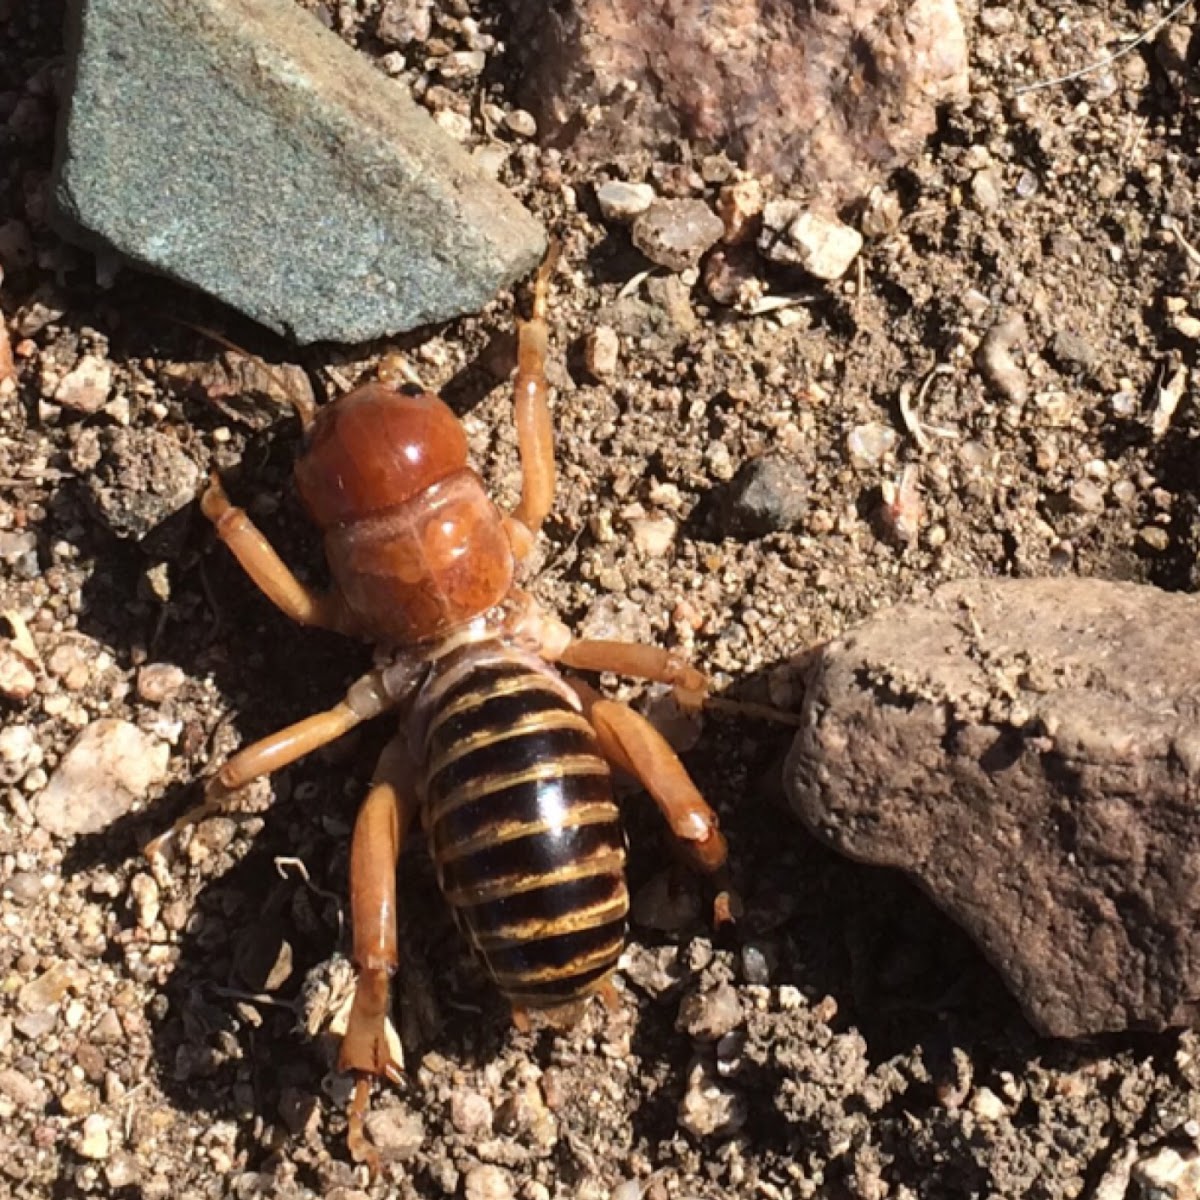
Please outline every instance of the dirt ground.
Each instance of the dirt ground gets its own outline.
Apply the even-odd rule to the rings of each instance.
[[[291,626],[251,589],[195,509],[133,540],[142,453],[166,440],[203,475],[217,468],[291,562],[320,579],[320,553],[288,483],[298,427],[269,397],[238,402],[186,384],[223,352],[184,323],[213,328],[272,363],[304,366],[325,400],[369,371],[383,347],[294,349],[197,297],[64,245],[45,224],[63,6],[0,0],[0,306],[16,351],[16,385],[0,386],[0,609],[26,626],[41,664],[31,695],[0,701],[12,751],[0,774],[0,1196],[258,1197],[680,1198],[1185,1196],[1144,1181],[1194,1151],[1200,1132],[1200,1060],[1194,1035],[1127,1035],[1071,1045],[1038,1038],[976,950],[906,881],[833,858],[785,812],[778,775],[787,729],[712,713],[688,740],[687,764],[723,818],[746,914],[731,934],[712,935],[700,886],[674,872],[661,825],[642,797],[626,798],[636,916],[616,1014],[596,1007],[573,1032],[520,1034],[459,943],[420,845],[402,859],[400,1022],[410,1074],[405,1087],[376,1089],[373,1134],[386,1158],[383,1178],[370,1183],[344,1148],[346,1085],[331,1072],[334,1040],[322,1030],[343,963],[348,831],[385,729],[371,729],[279,775],[273,807],[249,821],[207,821],[168,873],[153,875],[138,852],[234,747],[333,702],[369,650]],[[946,117],[924,156],[890,182],[900,217],[862,252],[861,271],[778,314],[740,316],[661,272],[621,292],[647,264],[593,201],[602,174],[499,129],[503,178],[564,243],[552,301],[561,486],[533,590],[576,628],[679,646],[730,695],[798,705],[789,659],[888,604],[955,577],[1073,573],[1193,590],[1198,582],[1197,395],[1179,369],[1195,369],[1200,301],[1195,5],[1108,67],[1018,98],[1015,88],[1105,59],[1167,10],[1065,0],[969,11],[973,102]],[[512,299],[502,296],[483,314],[399,340],[418,372],[463,414],[477,461],[504,503],[519,484],[505,373],[511,361]],[[36,801],[79,730],[100,716],[123,717],[170,745],[168,782],[104,832],[64,840],[39,825]],[[768,450],[784,459],[808,493],[799,527],[755,538],[728,536],[727,484],[744,461]],[[984,333],[1010,312],[1025,320],[1024,397],[989,386],[974,363]],[[516,107],[503,53],[492,52],[484,76],[443,82],[425,100],[469,115],[481,143],[485,105]],[[916,465],[925,507],[915,542],[898,541],[881,516],[883,487]],[[62,404],[59,382],[84,354],[111,367],[112,399],[90,414]],[[372,58],[397,52],[376,38],[379,3],[307,4]],[[498,5],[435,3],[431,36],[458,48],[467,14],[502,37]],[[622,331],[620,372],[601,386],[582,367],[583,341],[600,324]],[[906,386],[928,433],[920,446],[898,409]],[[387,66],[410,82],[421,73],[421,47]],[[795,291],[796,281],[767,275],[770,292]]]

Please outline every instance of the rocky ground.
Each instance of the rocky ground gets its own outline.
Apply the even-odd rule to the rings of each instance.
[[[345,1083],[334,1075],[328,1023],[344,983],[345,853],[355,807],[385,729],[350,738],[254,792],[264,811],[250,820],[205,822],[169,870],[151,870],[138,853],[234,747],[330,703],[369,652],[289,625],[244,580],[186,497],[216,468],[293,564],[318,579],[321,558],[287,481],[299,439],[279,392],[308,378],[329,399],[371,369],[383,347],[296,351],[184,291],[64,245],[47,226],[48,180],[61,56],[61,4],[0,2],[0,300],[15,370],[0,386],[0,895],[0,1195],[521,1197],[1101,1197],[1195,1195],[1200,1045],[1190,1033],[1067,1043],[1038,1038],[972,945],[899,877],[849,864],[818,848],[782,808],[779,772],[788,730],[715,713],[685,737],[687,763],[726,823],[746,915],[730,935],[713,938],[698,885],[673,873],[660,823],[641,798],[627,799],[636,916],[618,1013],[592,1011],[574,1032],[519,1034],[458,944],[420,846],[403,859],[401,1023],[410,1080],[377,1095],[371,1132],[386,1163],[372,1183],[344,1150]],[[1018,94],[1018,88],[1102,61],[1167,14],[1106,3],[996,6],[968,12],[972,96],[856,223],[871,235],[846,280],[824,285],[765,271],[765,293],[790,299],[755,316],[720,306],[689,271],[655,272],[595,200],[607,171],[537,147],[517,93],[498,5],[306,3],[471,143],[564,244],[553,300],[560,499],[542,547],[535,592],[577,628],[680,647],[730,694],[790,707],[800,699],[788,660],[887,604],[956,577],[1072,573],[1194,590],[1198,546],[1196,355],[1200,316],[1195,7],[1185,8],[1130,52],[1076,80]],[[475,457],[505,503],[518,485],[510,412],[511,298],[475,317],[399,340],[413,367],[463,413]],[[715,201],[724,167],[690,163],[682,146],[671,163],[646,161],[644,179],[659,193]],[[766,453],[766,518],[734,482],[744,462]],[[214,329],[278,367],[267,373],[192,328]]]

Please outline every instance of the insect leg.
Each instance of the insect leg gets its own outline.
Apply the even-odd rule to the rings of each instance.
[[[353,632],[349,617],[337,593],[320,594],[307,587],[298,580],[245,512],[230,502],[219,479],[214,474],[201,500],[201,510],[214,525],[219,538],[227,545],[256,586],[286,615],[299,624],[327,628],[342,632]]]
[[[256,778],[271,774],[316,749],[337,739],[362,722],[380,714],[397,703],[386,693],[379,673],[371,673],[353,684],[344,700],[327,711],[316,714],[278,731],[243,749],[227,761],[207,783],[203,802],[187,811],[166,831],[149,842],[143,852],[152,860],[161,856],[167,844],[183,829],[209,817],[236,809],[236,793]]]
[[[614,765],[639,781],[651,795],[692,867],[714,877],[719,890],[714,909],[718,924],[732,919],[733,900],[725,876],[727,846],[717,816],[700,793],[673,749],[645,718],[624,704],[603,698],[585,683],[570,681],[582,700],[585,712],[596,733],[603,754]]]
[[[396,864],[405,835],[417,813],[419,801],[413,783],[417,773],[404,737],[398,737],[388,744],[379,760],[369,793],[357,816],[351,848],[350,869],[353,959],[359,975],[348,1026],[339,1053],[339,1070],[356,1072],[357,1080],[349,1115],[348,1143],[353,1157],[377,1168],[375,1152],[366,1140],[363,1127],[368,1105],[371,1076],[382,1076],[398,1083],[402,1067],[393,1054],[388,1038],[389,981],[398,963],[396,919]]]
[[[650,680],[672,686],[681,707],[694,710],[702,707],[707,698],[708,681],[703,672],[689,664],[678,655],[659,647],[637,643],[603,640],[584,639],[572,641],[557,657],[556,661],[564,666],[580,670],[599,672],[604,671]]]
[[[692,712],[711,709],[739,716],[796,726],[801,723],[799,715],[758,703],[713,696],[708,693],[709,681],[703,672],[689,664],[677,654],[656,646],[627,642],[585,639],[570,642],[566,649],[550,655],[558,664],[575,669],[595,672],[606,671],[670,685],[680,708]]]
[[[553,245],[539,269],[535,282],[531,317],[518,320],[518,361],[514,384],[515,419],[522,470],[522,491],[520,503],[510,519],[509,527],[517,557],[524,557],[552,506],[556,478],[552,423],[548,400],[548,384],[545,372],[548,341],[547,321],[549,280],[558,257],[557,245]]]

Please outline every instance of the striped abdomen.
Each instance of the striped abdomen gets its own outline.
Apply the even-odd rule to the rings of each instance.
[[[425,822],[441,888],[459,924],[501,990],[520,1007],[557,1007],[594,991],[613,969],[624,946],[628,900],[624,874],[624,840],[610,786],[609,772],[591,729],[558,679],[516,657],[483,657],[453,679],[432,682],[425,747]]]

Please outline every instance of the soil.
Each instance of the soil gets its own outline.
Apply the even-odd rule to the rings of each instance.
[[[402,1088],[376,1088],[372,1131],[385,1163],[373,1182],[345,1150],[346,1083],[334,1074],[330,1013],[343,982],[348,832],[386,728],[350,737],[255,789],[259,815],[198,826],[170,870],[151,872],[138,848],[196,798],[197,783],[237,746],[332,703],[370,650],[288,625],[241,575],[193,505],[163,523],[178,471],[159,479],[165,444],[201,478],[214,469],[303,575],[322,578],[319,548],[289,486],[299,429],[268,385],[235,403],[204,373],[224,352],[195,328],[212,329],[271,364],[304,367],[324,401],[371,372],[385,347],[293,349],[188,292],[62,244],[46,223],[63,6],[0,0],[0,302],[16,357],[16,384],[0,385],[0,605],[16,642],[25,627],[40,659],[33,693],[0,701],[4,727],[31,730],[33,747],[4,763],[0,832],[0,1195],[15,1196],[634,1197],[1113,1197],[1139,1193],[1138,1171],[1197,1144],[1200,1070],[1194,1035],[1128,1035],[1072,1045],[1038,1038],[974,947],[901,877],[856,866],[819,849],[784,810],[778,776],[787,727],[714,711],[687,741],[686,762],[727,828],[744,914],[732,931],[711,930],[702,886],[675,871],[660,822],[641,796],[626,799],[636,915],[617,1013],[592,1008],[574,1030],[521,1033],[459,944],[421,846],[403,857],[399,1023],[410,1074]],[[563,242],[552,302],[560,489],[532,589],[575,628],[676,646],[712,674],[717,692],[789,708],[801,699],[791,659],[881,607],[956,577],[1072,573],[1194,590],[1199,526],[1195,465],[1200,412],[1179,368],[1195,369],[1200,292],[1194,6],[1107,67],[1035,92],[1016,89],[1102,60],[1166,13],[1112,4],[1008,5],[970,13],[973,99],[888,186],[897,219],[871,239],[847,281],[820,287],[765,273],[770,294],[803,293],[804,303],[751,317],[718,306],[688,277],[655,273],[623,291],[648,265],[593,202],[604,168],[538,149],[521,135],[497,5],[435,4],[429,40],[400,50],[382,39],[378,2],[307,5],[435,108],[469,119],[474,143],[502,147],[501,176]],[[476,461],[504,504],[519,486],[511,413],[512,298],[476,316],[396,341],[416,371],[463,415]],[[80,729],[101,716],[123,718],[171,745],[167,787],[100,833],[63,839],[38,825],[36,800]],[[729,484],[742,463],[769,450],[803,479],[806,500],[796,528],[753,537],[730,515]],[[481,76],[422,78],[424,58],[475,38],[467,16],[498,38]],[[601,384],[584,369],[586,337],[604,324],[622,334],[619,371]],[[986,332],[1019,316],[1025,330],[1013,361],[975,365]],[[923,502],[915,538],[883,499],[911,465]],[[58,387],[85,354],[111,370],[109,399]],[[649,177],[687,190],[687,147]],[[918,440],[899,411],[905,388],[924,427]]]

